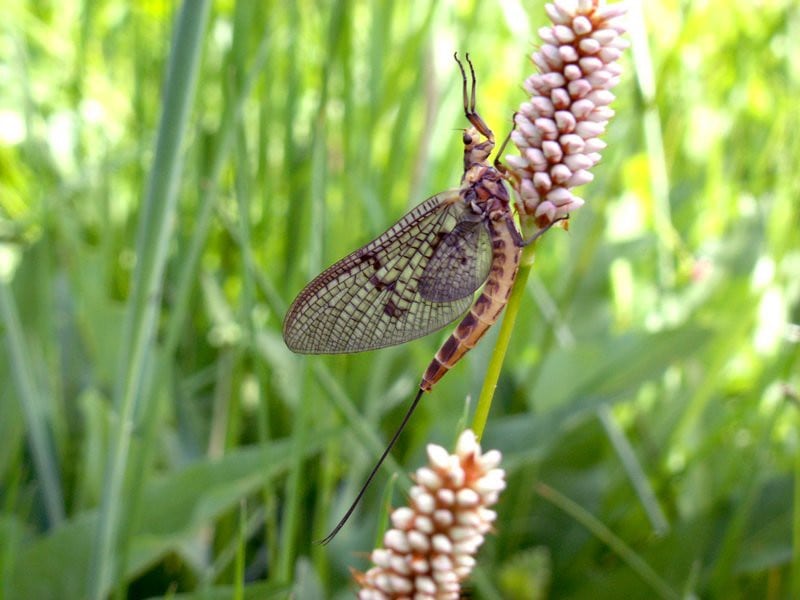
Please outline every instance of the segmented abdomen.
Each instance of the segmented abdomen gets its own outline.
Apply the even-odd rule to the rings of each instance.
[[[449,338],[444,342],[427,368],[420,383],[420,388],[425,391],[430,391],[435,383],[469,351],[498,319],[508,300],[518,269],[521,249],[515,242],[515,226],[510,214],[498,222],[488,221],[492,243],[492,262],[489,274],[481,293]]]

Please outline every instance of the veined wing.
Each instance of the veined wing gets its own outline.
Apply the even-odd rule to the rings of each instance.
[[[492,251],[491,238],[485,222],[479,217],[470,215],[467,219],[461,220],[451,232],[444,237],[426,266],[421,276],[418,290],[421,297],[432,302],[448,302],[471,295],[487,279],[491,265]]]
[[[283,331],[285,342],[292,351],[304,353],[349,353],[395,345],[423,336],[451,322],[468,308],[472,300],[472,294],[482,281],[461,297],[442,300],[423,297],[419,291],[420,280],[442,241],[456,230],[461,222],[472,218],[471,212],[460,198],[458,190],[451,190],[432,197],[417,206],[379,237],[331,266],[311,282],[295,299],[284,320]],[[481,237],[472,235],[476,244]]]

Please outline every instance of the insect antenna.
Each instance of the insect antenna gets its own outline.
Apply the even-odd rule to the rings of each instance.
[[[405,427],[418,404],[424,391],[421,387],[407,411],[400,425],[394,434],[387,446],[370,473],[354,501],[344,515],[333,529],[326,537],[318,541],[323,545],[328,544],[337,534],[351,516],[375,475],[390,452]]]

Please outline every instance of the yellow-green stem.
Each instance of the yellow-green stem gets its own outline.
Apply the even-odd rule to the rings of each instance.
[[[489,414],[494,394],[507,350],[526,285],[535,257],[535,242],[523,249],[520,262],[520,266],[513,289],[506,308],[498,337],[491,356],[478,401],[473,421],[472,428],[479,441],[481,439]]]

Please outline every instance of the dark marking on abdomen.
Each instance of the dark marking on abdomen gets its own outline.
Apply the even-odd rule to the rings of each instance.
[[[487,310],[491,307],[492,303],[491,299],[483,292],[475,302],[471,310],[471,314],[473,314],[479,317],[484,315]]]
[[[458,325],[454,335],[460,339],[465,339],[472,331],[479,322],[473,313],[469,311]]]
[[[449,366],[443,365],[435,356],[427,368],[423,376],[419,387],[426,391],[430,391],[435,383],[449,370]]]
[[[447,364],[459,348],[460,342],[452,334],[442,346],[437,353],[436,357],[442,364]]]

